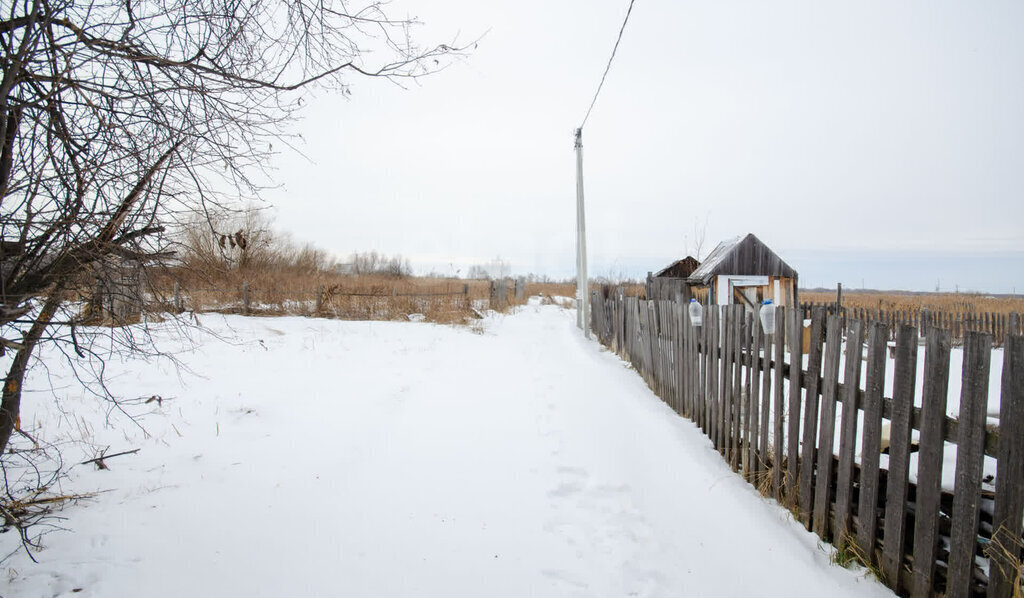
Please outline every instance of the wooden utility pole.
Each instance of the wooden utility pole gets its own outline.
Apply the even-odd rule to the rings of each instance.
[[[577,128],[575,136],[576,168],[577,174],[577,324],[584,332],[585,337],[589,338],[590,323],[589,312],[589,297],[587,267],[585,221],[583,175],[582,136],[582,128]]]

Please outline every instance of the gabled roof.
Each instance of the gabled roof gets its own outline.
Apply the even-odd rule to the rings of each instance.
[[[688,277],[688,283],[707,284],[714,276],[723,275],[797,277],[797,273],[776,254],[751,233],[743,237],[738,237],[721,242],[705,259],[701,265]]]
[[[689,276],[700,266],[700,262],[692,256],[687,257],[676,261],[670,264],[661,270],[654,274],[654,277],[662,277],[685,278]]]

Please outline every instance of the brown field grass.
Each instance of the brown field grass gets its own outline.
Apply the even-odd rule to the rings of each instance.
[[[844,288],[842,302],[844,307],[892,311],[913,311],[924,309],[932,311],[956,314],[987,313],[1007,314],[1011,312],[1024,313],[1024,298],[1016,297],[999,297],[981,294],[965,293],[904,293],[846,290]],[[836,295],[835,291],[818,291],[800,290],[800,302],[823,303],[835,303]]]
[[[150,273],[151,295],[155,301],[154,309],[175,310],[174,290],[177,283],[183,311],[243,313],[245,309],[243,286],[248,283],[249,313],[261,315],[303,315],[358,320],[392,320],[413,318],[440,323],[459,323],[478,317],[475,310],[489,307],[490,281],[451,278],[395,277],[380,275],[348,276],[321,272],[307,273],[283,270],[277,271],[224,272],[213,275],[199,275],[192,271],[169,269]],[[559,283],[528,283],[525,296],[574,296],[576,285]],[[511,287],[508,294],[509,308],[517,305]]]

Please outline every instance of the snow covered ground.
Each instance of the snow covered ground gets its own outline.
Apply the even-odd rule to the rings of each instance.
[[[77,465],[59,491],[102,493],[63,511],[67,531],[47,535],[35,565],[20,551],[2,565],[2,596],[285,596],[759,596],[892,595],[876,581],[830,564],[827,552],[785,512],[731,472],[694,424],[676,416],[620,360],[577,333],[574,313],[555,306],[530,305],[513,316],[492,316],[472,328],[423,324],[200,315],[203,327],[230,342],[198,334],[194,350],[169,333],[157,333],[160,344],[190,368],[181,372],[165,360],[110,360],[108,373],[114,393],[129,399],[158,395],[164,400],[131,405],[145,431],[82,389],[65,365],[33,370],[22,425],[47,439],[85,437],[87,442],[64,446],[67,463],[94,457],[97,447],[141,452],[109,460],[110,471]],[[0,557],[18,548],[15,533],[0,534]]]

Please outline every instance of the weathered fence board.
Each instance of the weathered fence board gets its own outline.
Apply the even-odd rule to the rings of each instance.
[[[944,442],[944,424],[947,399],[951,342],[951,334],[948,330],[932,329],[926,340],[925,370],[922,400],[922,420],[917,475],[914,535],[914,561],[911,596],[930,596],[933,589],[933,580],[938,544],[938,528],[941,499],[941,478]]]
[[[1014,334],[1007,337],[1001,381],[1000,426],[1001,432],[997,462],[996,489],[993,510],[993,529],[989,588],[988,596],[993,598],[1011,596],[1014,584],[1018,583],[1020,572],[1022,517],[1024,513],[1024,337]]]
[[[870,562],[866,565],[873,566],[879,563],[875,548],[878,517],[879,471],[881,444],[882,406],[887,361],[886,356],[888,332],[886,325],[881,322],[872,322],[868,330],[867,370],[864,397],[864,425],[862,443],[858,516],[859,522],[857,540],[861,552]]]
[[[783,420],[785,411],[784,396],[784,371],[783,367],[785,346],[785,308],[780,306],[776,308],[775,321],[775,339],[773,385],[773,444],[772,485],[775,499],[781,502],[783,498],[783,492],[784,424]]]
[[[801,459],[799,507],[801,519],[806,528],[810,529],[813,504],[814,472],[816,457],[816,447],[818,427],[819,393],[822,359],[822,349],[826,312],[824,308],[819,307],[812,310],[811,317],[810,344],[808,352],[808,368],[805,378],[807,385],[805,416],[803,430],[803,449]]]
[[[906,510],[909,487],[909,459],[912,429],[911,418],[915,393],[918,344],[916,331],[911,326],[899,326],[896,338],[892,409],[890,429],[889,463],[883,537],[883,549],[882,571],[885,582],[895,591],[900,592],[904,559],[904,546],[907,528]]]
[[[802,407],[801,367],[789,367],[789,405],[787,439],[787,462],[785,483],[786,487],[787,503],[792,507],[798,504],[798,472],[800,426]],[[802,360],[803,319],[800,310],[791,309],[786,311],[790,351],[790,364],[800,364]]]
[[[970,595],[975,563],[976,541],[978,530],[984,455],[984,435],[988,396],[988,386],[992,344],[991,335],[977,332],[969,332],[966,338],[962,374],[962,389],[959,413],[959,419],[965,432],[958,441],[950,545],[949,568],[946,596],[953,598],[965,598]]]
[[[850,516],[852,500],[854,455],[859,411],[858,406],[858,390],[861,371],[863,340],[863,323],[858,320],[850,323],[846,344],[844,381],[839,451],[839,459],[837,473],[834,527],[834,544],[840,548],[844,548],[852,538],[852,530]]]
[[[830,508],[832,488],[831,481],[837,396],[839,388],[838,381],[840,360],[842,325],[840,317],[833,315],[828,318],[824,364],[824,373],[822,381],[820,429],[818,443],[817,475],[815,490],[813,514],[813,531],[825,539],[829,538],[828,519]]]

